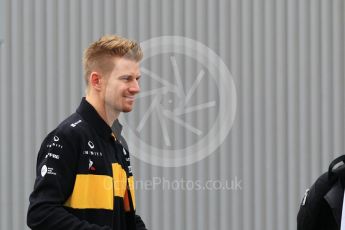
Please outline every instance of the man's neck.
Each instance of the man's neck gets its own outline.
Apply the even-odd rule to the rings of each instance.
[[[109,108],[107,108],[104,102],[101,102],[94,97],[87,95],[86,96],[86,101],[92,105],[99,115],[109,126],[110,127],[112,127],[113,124],[116,119],[118,118],[119,115],[120,114],[113,111]]]

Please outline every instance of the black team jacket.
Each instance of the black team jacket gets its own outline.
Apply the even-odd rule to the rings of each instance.
[[[307,190],[301,203],[297,218],[297,230],[340,230],[342,214],[342,210],[344,194],[345,180],[345,155],[342,155],[331,162],[328,171],[320,176],[311,187]],[[342,161],[343,164],[339,166]]]
[[[142,220],[135,212],[135,205],[134,182],[127,145],[120,133],[122,126],[116,122],[113,128],[118,131],[118,135],[114,134],[111,129],[98,114],[94,108],[83,98],[76,112],[61,123],[57,128],[47,135],[42,144],[37,157],[36,178],[33,192],[30,196],[30,203],[27,218],[27,223],[30,228],[36,230],[67,230],[145,230],[146,228]]]

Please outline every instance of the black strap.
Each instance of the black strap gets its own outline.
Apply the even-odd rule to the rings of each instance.
[[[333,160],[329,166],[328,173],[328,177],[330,181],[333,179],[334,174],[333,170],[336,165],[341,162],[343,162],[345,165],[345,155],[342,155]]]

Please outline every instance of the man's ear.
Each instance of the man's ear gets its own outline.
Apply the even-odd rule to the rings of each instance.
[[[91,87],[97,90],[101,90],[102,80],[102,75],[101,77],[100,73],[96,72],[92,72],[90,75],[89,80],[90,87]]]

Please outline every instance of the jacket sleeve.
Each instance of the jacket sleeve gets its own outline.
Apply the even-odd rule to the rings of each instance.
[[[106,226],[101,227],[79,219],[67,211],[63,206],[70,195],[73,189],[77,164],[79,156],[78,149],[71,143],[75,141],[74,139],[56,131],[49,134],[43,142],[37,157],[36,176],[34,187],[34,189],[29,198],[30,202],[27,217],[27,223],[30,228],[36,230],[44,230],[42,229],[57,230],[67,229],[74,230],[111,230],[111,228]]]

